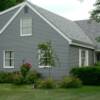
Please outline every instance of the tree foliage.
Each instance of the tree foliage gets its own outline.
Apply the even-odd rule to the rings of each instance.
[[[11,7],[20,3],[24,1],[25,0],[0,0],[0,11],[6,10],[7,9]]]
[[[92,10],[90,19],[93,20],[97,21],[95,22],[100,22],[100,0],[96,0],[96,3],[94,5],[94,9]]]
[[[40,59],[40,63],[45,65],[48,66],[46,65],[52,66],[56,65],[55,64],[54,58],[53,51],[51,44],[51,42],[45,42],[47,43],[42,43],[38,45],[38,49],[42,52],[44,53],[42,55],[44,59]]]

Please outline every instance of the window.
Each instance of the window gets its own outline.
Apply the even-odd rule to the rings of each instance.
[[[28,17],[24,17],[26,18],[22,18],[20,21],[20,26],[21,32],[21,36],[31,36],[32,34],[32,18]]]
[[[39,68],[43,68],[48,67],[48,69],[51,65],[50,64],[50,51],[43,50],[39,50]]]
[[[79,50],[79,66],[88,66],[88,62],[89,64],[88,59],[88,50],[80,49]]]
[[[99,36],[95,38],[96,42],[100,42],[100,36]]]
[[[4,68],[14,68],[14,51],[4,51]]]

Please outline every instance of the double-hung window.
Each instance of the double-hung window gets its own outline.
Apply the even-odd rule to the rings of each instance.
[[[79,64],[80,68],[82,66],[88,66],[89,64],[88,58],[89,59],[88,57],[90,55],[88,54],[88,50],[83,49],[79,49]]]
[[[46,50],[48,51],[44,50],[38,50],[39,55],[38,53],[39,57],[39,68],[43,68],[47,67],[47,68],[51,67],[50,62],[51,58],[50,57],[50,51]]]
[[[23,36],[31,36],[32,34],[32,18],[30,17],[23,17],[22,19],[21,17],[20,24],[20,35]]]
[[[14,51],[4,51],[4,68],[14,68]]]

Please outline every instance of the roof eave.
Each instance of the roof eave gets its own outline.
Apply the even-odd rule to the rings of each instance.
[[[77,46],[90,49],[95,49],[95,45],[86,43],[84,43],[80,41],[75,40],[71,42],[73,43],[69,44],[71,45]]]

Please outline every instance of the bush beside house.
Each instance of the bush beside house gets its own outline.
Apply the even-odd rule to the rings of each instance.
[[[4,72],[0,72],[0,83],[12,83],[13,78],[13,74],[15,73]]]
[[[58,82],[54,80],[49,78],[50,79],[44,79],[40,78],[41,76],[38,72],[34,70],[29,70],[32,68],[30,67],[29,67],[28,71],[26,65],[28,65],[27,63],[24,67],[26,68],[21,68],[21,71],[19,72],[0,72],[0,83],[12,83],[17,85],[28,84],[35,84],[33,85],[37,88],[41,88],[48,89],[59,87],[62,88],[78,88],[82,86],[82,82],[85,85],[100,85],[100,67],[87,67],[77,68],[73,68],[70,73],[72,74],[70,75],[72,76],[66,77]]]
[[[61,81],[60,86],[62,88],[78,88],[82,86],[82,83],[80,79],[78,78],[73,77],[69,76],[71,77],[66,77]]]
[[[97,66],[93,67],[87,67],[77,68],[73,68],[71,71],[71,75],[72,75],[79,78],[83,83],[85,85],[100,85],[100,67],[95,67]]]
[[[71,73],[71,76],[67,77],[66,77],[58,82],[50,78],[46,79],[42,79],[41,76],[41,74],[34,70],[30,70],[32,66],[31,64],[26,63],[22,65],[19,72],[0,72],[0,83],[12,83],[17,85],[28,84],[35,84],[33,85],[37,88],[41,88],[48,89],[59,87],[62,88],[78,88],[82,86],[82,82],[85,85],[100,85],[100,67],[87,67],[77,68],[73,68],[70,73]]]
[[[56,87],[55,82],[54,80],[49,78],[50,79],[42,79],[37,81],[35,85],[36,89],[37,88],[50,89],[51,89]]]
[[[26,63],[22,65],[19,72],[0,72],[0,83],[11,83],[19,85],[24,84],[32,84],[42,76],[38,73],[38,72],[34,70],[30,70],[32,66],[31,64],[27,63]]]

